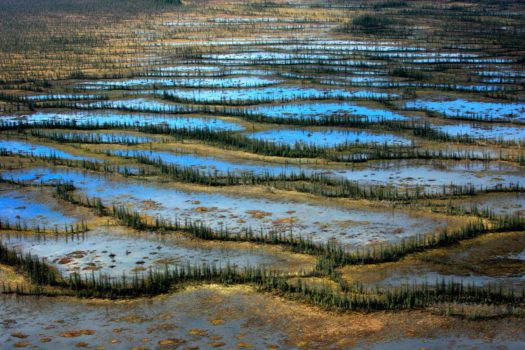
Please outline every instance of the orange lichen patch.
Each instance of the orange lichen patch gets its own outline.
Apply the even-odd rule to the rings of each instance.
[[[254,218],[261,219],[268,216],[272,216],[273,215],[272,213],[258,210],[247,210],[246,213],[250,215]]]
[[[71,263],[73,260],[73,259],[69,257],[65,257],[60,259],[56,262],[59,264],[63,264],[62,265]]]
[[[249,343],[245,342],[240,342],[238,343],[237,344],[237,348],[253,348],[253,345]]]
[[[20,332],[14,332],[10,334],[12,335],[10,336],[22,339],[24,339],[28,337],[29,336],[25,334]]]
[[[197,336],[206,337],[208,336],[208,332],[206,330],[200,329],[190,329],[192,330],[188,331],[188,334],[192,336]]]
[[[15,342],[14,347],[19,348],[27,347],[32,345],[31,342],[27,341],[21,341],[16,343]]]
[[[73,252],[72,252],[66,255],[69,257],[77,259],[82,258],[84,258],[87,254],[87,252],[78,250]]]
[[[161,346],[169,346],[180,345],[186,342],[186,340],[178,338],[168,338],[166,339],[161,340],[157,343]]]
[[[45,343],[47,343],[51,341],[52,339],[53,338],[45,337],[43,338],[42,339],[41,337],[40,342]]]
[[[69,338],[77,337],[85,335],[93,335],[97,332],[93,330],[74,330],[72,331],[64,332],[59,334],[60,337]]]
[[[79,250],[75,251],[74,251],[68,254],[64,257],[60,259],[54,260],[59,264],[67,264],[71,263],[75,259],[79,259],[84,258],[87,254],[87,252]]]
[[[491,332],[495,333],[512,328],[512,332],[516,332],[519,322],[510,319],[500,326],[501,320],[485,322],[472,322],[443,315],[437,315],[425,311],[387,312],[360,313],[356,312],[349,312],[343,313],[331,312],[280,297],[255,293],[251,288],[244,286],[231,287],[214,286],[205,288],[212,289],[215,293],[208,296],[203,304],[204,308],[220,303],[226,305],[244,300],[248,303],[238,310],[229,308],[217,313],[216,318],[228,320],[232,317],[238,317],[248,314],[250,318],[268,325],[275,325],[287,335],[287,346],[292,347],[299,347],[316,349],[321,348],[335,348],[342,349],[353,348],[364,341],[372,343],[382,341],[386,338],[395,338],[405,334],[411,334],[415,337],[439,336],[440,332],[452,329],[474,336],[480,332]],[[242,336],[237,336],[239,342],[245,341]]]
[[[297,219],[292,217],[288,217],[290,218],[279,218],[273,221],[272,223],[275,225],[293,224],[293,223],[297,222]]]
[[[196,212],[206,212],[210,211],[210,208],[202,206],[198,207],[194,209]]]
[[[209,321],[212,325],[219,325],[224,324],[225,321],[221,319],[213,319]]]
[[[218,347],[222,347],[226,345],[226,343],[218,341],[213,342],[209,343],[209,345],[216,348]]]
[[[75,344],[75,347],[80,348],[88,348],[89,346],[89,344],[85,342],[79,342]]]

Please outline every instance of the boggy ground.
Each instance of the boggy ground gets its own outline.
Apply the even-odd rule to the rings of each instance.
[[[517,349],[523,337],[521,320],[515,319],[494,320],[481,322],[436,315],[423,311],[400,312],[396,313],[380,312],[365,314],[355,313],[339,314],[310,307],[272,295],[255,293],[252,288],[243,286],[223,287],[216,285],[188,287],[175,295],[132,301],[80,301],[68,298],[42,298],[35,301],[26,297],[19,298],[4,296],[2,302],[3,325],[2,344],[14,347],[31,347],[35,345],[42,349],[62,347],[87,347],[101,349],[134,349],[217,348],[255,348],[259,349],[310,348],[342,349],[354,347],[365,348],[381,348],[381,343],[387,343],[389,348],[400,348],[408,343],[410,348],[425,347],[436,349],[470,343],[483,348],[500,348]]]
[[[399,262],[365,266],[348,266],[341,269],[343,278],[350,283],[363,283],[364,285],[381,287],[407,285],[424,282],[433,283],[445,280],[452,280],[461,281],[468,284],[481,285],[494,284],[500,282],[507,288],[522,288],[524,283],[523,277],[525,266],[523,255],[525,248],[525,236],[523,232],[511,232],[507,233],[490,234],[470,240],[462,242],[456,246],[445,249],[437,249],[423,253],[415,254],[403,259]]]
[[[37,0],[29,2],[6,0],[0,6],[0,83],[1,253],[0,348],[190,349],[203,348],[407,349],[412,348],[523,348],[524,227],[523,214],[524,127],[523,66],[523,3],[519,1],[494,2],[366,1],[163,1]],[[190,270],[200,265],[254,269],[249,278],[237,272],[202,278]],[[117,283],[122,274],[148,283],[124,288],[72,283],[79,274],[97,281]],[[149,271],[182,268],[192,276],[186,280],[154,275],[167,284],[155,289]],[[263,180],[263,171],[289,176],[292,167],[305,171],[306,177]],[[204,226],[172,228],[164,220],[190,219]],[[254,236],[217,235],[226,225],[230,231],[252,228]],[[53,186],[51,179],[72,180],[75,187]],[[137,150],[160,158],[159,163],[137,157]],[[260,228],[278,231],[280,236],[258,236]],[[262,281],[254,274],[276,274]],[[93,295],[104,295],[114,300],[94,299]]]

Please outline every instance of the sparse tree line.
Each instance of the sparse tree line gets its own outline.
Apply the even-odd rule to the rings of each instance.
[[[229,131],[215,130],[208,127],[199,128],[179,127],[171,127],[166,125],[154,124],[138,125],[124,122],[98,123],[89,122],[79,123],[72,121],[47,121],[36,124],[24,122],[5,122],[0,122],[0,130],[5,132],[12,131],[22,132],[29,129],[32,136],[44,138],[62,138],[58,134],[41,131],[35,128],[55,129],[100,130],[129,130],[158,135],[170,136],[177,140],[191,139],[228,149],[236,149],[262,155],[295,158],[323,158],[334,161],[345,162],[364,162],[369,160],[392,159],[441,159],[498,160],[516,161],[524,155],[512,156],[502,151],[495,155],[482,154],[466,151],[449,151],[441,149],[432,150],[422,147],[415,142],[405,145],[395,145],[391,144],[346,142],[330,147],[322,147],[312,143],[297,143],[290,145],[252,138],[245,135]],[[439,142],[455,142],[469,144],[484,142],[496,144],[503,146],[521,146],[522,141],[504,140],[496,140],[477,138],[467,135],[452,136],[434,128],[429,123],[412,127],[412,132],[415,136]],[[72,142],[82,143],[83,137],[71,135],[67,141]],[[397,125],[397,130],[403,130],[403,126]]]
[[[363,184],[358,181],[302,171],[286,173],[272,174],[267,171],[262,173],[229,171],[225,172],[213,171],[206,172],[190,166],[184,166],[165,162],[159,157],[150,157],[145,154],[129,155],[123,154],[118,156],[136,160],[140,165],[152,166],[154,170],[145,166],[136,167],[125,165],[113,165],[109,162],[96,161],[87,159],[75,160],[61,158],[55,154],[43,155],[23,155],[0,148],[0,156],[21,156],[43,161],[54,166],[63,166],[79,168],[91,171],[139,177],[161,176],[175,181],[215,187],[249,185],[269,186],[273,188],[306,193],[332,198],[343,198],[381,200],[400,202],[427,199],[441,199],[480,195],[490,193],[520,193],[525,191],[524,187],[520,183],[510,184],[497,184],[493,186],[475,186],[471,184],[461,185],[451,183],[429,190],[422,186],[416,185],[403,188],[392,185],[373,185]],[[103,152],[107,156],[116,156],[110,152]],[[0,168],[4,165],[0,162]]]

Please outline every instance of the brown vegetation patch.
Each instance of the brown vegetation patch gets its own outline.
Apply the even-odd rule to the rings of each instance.
[[[165,347],[176,346],[180,345],[186,342],[186,340],[178,338],[169,338],[161,340],[157,343],[162,347]]]
[[[291,217],[287,218],[279,218],[271,222],[275,225],[279,225],[292,224],[296,222],[297,222],[297,218]]]
[[[258,210],[248,210],[245,212],[253,217],[251,218],[261,219],[268,216],[272,216],[273,215],[272,213]]]
[[[68,338],[72,338],[81,336],[86,335],[93,335],[97,332],[93,330],[89,330],[85,329],[87,330],[75,330],[64,332],[59,334],[60,337]]]
[[[14,347],[18,348],[22,348],[27,347],[32,345],[32,343],[28,341],[20,341],[16,343],[15,342]]]
[[[28,335],[21,332],[15,332],[11,333],[11,336],[17,338],[24,339],[28,337]]]

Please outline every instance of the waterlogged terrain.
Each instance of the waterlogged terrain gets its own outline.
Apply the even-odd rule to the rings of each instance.
[[[19,140],[0,140],[0,150],[10,153],[16,153],[27,156],[44,157],[54,157],[71,160],[82,160],[93,159],[93,158],[75,155],[70,153],[51,146],[37,144]]]
[[[382,134],[372,133],[365,131],[360,131],[336,129],[325,130],[321,129],[280,129],[276,130],[269,130],[248,134],[249,137],[258,140],[262,140],[284,145],[295,146],[302,146],[331,147],[360,144],[376,144],[399,145],[411,145],[411,140],[398,136],[390,134]]]
[[[336,89],[327,89],[309,88],[294,86],[282,86],[280,87],[274,87],[246,89],[209,89],[187,90],[168,90],[163,93],[168,98],[177,101],[205,104],[246,105],[274,101],[286,101],[316,99],[387,99],[397,97],[387,93],[368,91],[351,91]]]
[[[418,254],[395,263],[387,263],[380,265],[378,269],[372,270],[365,267],[348,267],[342,269],[343,275],[350,280],[355,279],[366,280],[367,285],[380,289],[418,284],[436,285],[441,283],[460,284],[475,286],[496,286],[507,289],[521,289],[525,282],[525,276],[522,269],[523,265],[522,253],[525,243],[519,232],[502,233],[498,236],[491,234],[462,243],[448,250],[439,249],[428,253]],[[508,252],[504,255],[500,255],[500,248],[505,246]]]
[[[405,105],[406,108],[413,109],[422,109],[437,112],[451,118],[456,118],[480,120],[495,121],[504,121],[523,122],[525,119],[525,104],[521,103],[504,103],[482,102],[457,99],[450,101],[425,101],[425,100],[410,102]]]
[[[340,164],[323,166],[284,164],[252,161],[204,156],[194,154],[138,149],[114,149],[108,151],[109,154],[127,158],[135,158],[161,162],[168,165],[174,165],[181,168],[191,168],[206,176],[246,176],[253,175],[257,176],[290,177],[304,174],[308,176],[317,176],[354,181],[369,185],[394,185],[399,188],[408,187],[420,187],[428,191],[438,191],[451,184],[463,186],[471,185],[478,188],[485,187],[510,186],[525,183],[525,176],[522,168],[502,163],[498,164],[476,161],[465,163],[450,161],[446,162],[408,161],[372,162],[365,165],[354,165],[343,169]]]
[[[9,233],[0,237],[3,243],[23,253],[29,253],[36,254],[55,266],[62,274],[78,273],[89,276],[93,273],[107,275],[117,279],[126,274],[130,275],[146,273],[151,269],[156,270],[173,269],[179,267],[209,265],[214,265],[219,268],[229,266],[239,268],[259,266],[272,266],[287,272],[298,272],[311,269],[311,264],[307,258],[300,256],[289,258],[283,252],[245,247],[241,244],[224,244],[220,246],[207,244],[175,235],[168,236],[155,234],[148,232],[131,232],[119,227],[105,226],[79,235],[41,235],[27,236]]]
[[[525,316],[525,182],[524,5],[521,1],[489,2],[435,2],[395,0],[347,1],[135,0],[131,2],[94,0],[0,2],[0,315],[0,349],[26,348],[155,349],[524,349],[523,320]]]
[[[82,132],[60,131],[54,131],[40,134],[40,136],[57,139],[64,142],[75,142],[91,144],[125,144],[130,145],[135,144],[150,143],[159,139],[149,136],[138,135],[130,133],[120,132]]]
[[[110,127],[129,126],[146,126],[151,125],[166,126],[172,128],[205,129],[226,130],[242,130],[242,126],[235,123],[216,118],[191,117],[159,115],[127,114],[119,114],[107,112],[98,113],[98,112],[79,112],[75,113],[36,113],[19,117],[2,118],[2,121],[12,123],[15,125],[21,124],[40,125],[55,123],[58,125],[67,125],[72,124],[79,127],[88,126]]]
[[[437,127],[437,129],[450,135],[470,138],[485,139],[499,141],[509,141],[517,143],[522,143],[525,138],[525,128],[512,127],[508,126],[494,125],[468,124],[459,123],[457,124],[450,124]]]
[[[219,158],[200,156],[195,154],[173,153],[174,152],[128,149],[109,150],[110,154],[128,158],[130,157],[151,159],[152,161],[159,160],[166,164],[175,165],[184,168],[188,167],[196,170],[204,175],[208,175],[212,176],[216,175],[223,176],[230,174],[239,175],[247,174],[260,175],[281,176],[299,174],[303,172],[314,173],[313,169],[303,168],[299,166],[289,165],[276,165],[260,162],[234,162]]]
[[[248,109],[248,113],[258,115],[262,115],[273,118],[290,118],[314,120],[321,120],[328,117],[341,117],[356,118],[371,122],[385,120],[395,120],[399,121],[408,120],[409,118],[403,115],[387,110],[377,109],[346,102],[313,102],[315,103],[292,104],[280,105],[258,106],[252,109]]]
[[[424,232],[430,232],[447,224],[439,223],[430,218],[416,217],[403,212],[347,209],[331,205],[319,205],[294,201],[288,201],[193,191],[186,191],[164,186],[153,186],[147,183],[123,180],[74,171],[65,171],[42,168],[1,173],[4,178],[32,183],[71,182],[86,196],[100,198],[109,204],[117,204],[131,207],[153,217],[159,216],[167,220],[189,220],[193,222],[199,222],[216,229],[227,229],[233,233],[240,233],[249,228],[259,231],[277,231],[300,236],[322,243],[332,238],[346,245],[361,245],[380,242],[395,241]]]
[[[57,202],[46,199],[46,194],[41,191],[25,191],[14,186],[1,186],[0,188],[1,197],[0,202],[0,221],[12,224],[19,224],[30,228],[39,226],[43,229],[46,227],[50,228],[57,227],[63,228],[65,226],[70,225],[78,221],[79,219],[62,212]]]
[[[28,297],[16,298],[9,296],[2,297],[1,310],[4,315],[18,315],[4,320],[4,330],[0,339],[10,346],[23,342],[45,349],[53,349],[59,347],[72,347],[78,344],[126,350],[130,346],[155,348],[183,346],[247,348],[285,348],[290,349],[328,347],[342,345],[334,339],[344,335],[350,329],[359,335],[346,337],[343,346],[378,349],[403,349],[414,346],[423,346],[438,350],[445,346],[460,347],[476,346],[490,348],[504,347],[510,349],[519,349],[524,340],[518,326],[507,320],[489,321],[488,325],[481,325],[483,331],[494,335],[489,338],[480,337],[464,323],[438,316],[427,316],[418,312],[401,314],[404,318],[404,322],[397,322],[391,314],[369,316],[335,314],[328,316],[306,307],[257,293],[250,289],[239,287],[226,288],[215,285],[201,288],[192,288],[169,296],[147,300],[117,302],[109,301],[76,301],[69,298],[40,298],[37,303]],[[329,322],[336,334],[335,338],[320,340],[320,330],[316,330],[312,324]],[[408,324],[414,335],[407,335],[401,332]],[[451,329],[447,331],[432,328],[437,324]],[[376,329],[364,332],[372,324],[387,331]],[[309,334],[301,333],[308,328]],[[11,334],[27,337],[16,337]]]
[[[252,87],[270,85],[276,84],[280,82],[279,80],[274,80],[257,77],[240,77],[238,78],[215,78],[171,79],[134,79],[118,81],[99,81],[88,83],[83,83],[79,86],[85,89],[114,89],[137,88],[141,88],[150,86],[169,87],[177,86],[186,87],[194,87],[198,88],[203,87],[231,88],[236,87]]]
[[[256,316],[251,316],[233,300],[224,305],[225,300],[238,299],[231,295],[237,290],[223,291],[212,287],[201,290],[186,291],[171,297],[163,298],[153,301],[142,300],[134,302],[104,304],[95,302],[79,303],[73,300],[55,300],[46,298],[42,303],[35,304],[28,300],[21,302],[11,297],[2,297],[2,314],[20,315],[14,324],[5,319],[7,332],[2,332],[3,344],[14,347],[19,341],[9,333],[29,334],[25,341],[47,349],[62,347],[74,347],[79,343],[94,347],[107,346],[117,349],[127,349],[131,346],[149,346],[165,348],[184,346],[235,347],[239,344],[248,346],[265,348],[267,345],[284,346],[285,335],[270,324],[251,325],[252,318],[258,321]],[[251,302],[250,293],[245,294],[243,305],[248,306],[255,312],[259,307]],[[201,306],[197,310],[193,304],[196,300]]]

